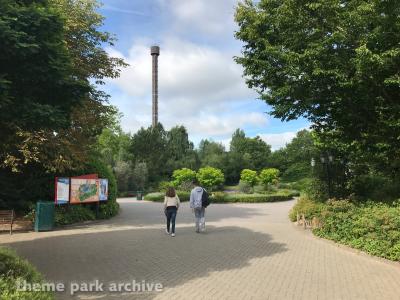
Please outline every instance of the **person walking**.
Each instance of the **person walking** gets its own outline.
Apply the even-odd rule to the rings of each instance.
[[[173,187],[169,187],[166,192],[166,194],[164,200],[164,210],[167,220],[167,224],[166,233],[171,235],[173,238],[175,235],[175,223],[178,209],[180,205],[180,200],[174,188]]]
[[[190,197],[190,206],[195,216],[195,224],[196,232],[198,233],[201,231],[205,231],[205,207],[203,204],[204,200],[204,196],[206,196],[208,202],[208,196],[206,190],[200,186],[199,182],[196,180],[193,181],[194,187],[191,192]]]

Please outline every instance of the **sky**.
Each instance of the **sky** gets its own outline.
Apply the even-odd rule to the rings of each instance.
[[[247,87],[242,76],[243,68],[232,59],[241,53],[242,43],[234,38],[234,33],[237,29],[234,19],[234,13],[238,0],[103,0],[103,6],[98,10],[105,18],[103,29],[116,35],[118,40],[113,47],[105,48],[110,55],[123,58],[130,66],[123,69],[119,78],[107,80],[103,89],[111,95],[110,103],[118,107],[122,114],[121,124],[124,131],[134,133],[142,127],[151,126],[151,64],[150,45],[160,45],[159,68],[159,120],[166,129],[182,124],[187,128],[190,140],[197,145],[201,139],[207,138],[222,143],[228,147],[231,135],[237,127],[243,129],[248,137],[259,136],[276,150],[284,146],[295,136],[297,131],[308,127],[309,123],[303,119],[287,122],[283,122],[270,116],[271,107],[259,99],[257,93]]]

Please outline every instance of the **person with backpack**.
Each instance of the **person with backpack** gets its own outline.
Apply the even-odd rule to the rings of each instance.
[[[174,188],[173,187],[169,187],[166,192],[166,194],[164,200],[164,210],[167,220],[167,224],[166,233],[171,235],[173,238],[175,235],[175,222],[178,209],[180,204],[180,200]],[[171,226],[171,222],[172,224],[172,229]]]
[[[205,209],[209,204],[209,199],[207,191],[203,188],[202,188],[197,180],[193,180],[194,187],[191,192],[190,197],[190,206],[195,215],[195,220],[196,232],[198,233],[201,231],[205,231]]]

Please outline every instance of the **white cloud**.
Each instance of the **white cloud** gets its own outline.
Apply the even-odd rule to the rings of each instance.
[[[235,7],[238,0],[193,0],[189,1],[177,0],[160,0],[159,2],[162,8],[168,11],[172,16],[171,20],[174,24],[174,30],[180,32],[193,32],[209,35],[217,36],[223,34],[227,34],[232,35],[235,27],[234,16]]]
[[[262,126],[266,124],[266,116],[260,112],[236,112],[230,107],[233,102],[247,102],[251,103],[256,96],[255,92],[248,89],[243,80],[241,67],[234,62],[231,55],[208,46],[194,44],[177,38],[169,37],[162,42],[159,60],[159,119],[168,128],[180,123],[186,126],[191,134],[202,134],[208,136],[231,134],[235,128],[247,125]],[[151,116],[151,57],[149,48],[151,44],[148,40],[142,39],[136,41],[125,58],[120,52],[110,49],[109,53],[113,56],[124,58],[131,66],[122,71],[120,78],[109,81],[118,87],[125,95],[118,105],[123,107],[125,115],[123,125],[125,130],[135,131],[141,126],[150,126]]]
[[[259,134],[260,138],[270,145],[271,145],[272,150],[277,150],[286,146],[286,144],[290,143],[297,133],[297,131],[290,131],[292,132],[274,133],[267,133]]]

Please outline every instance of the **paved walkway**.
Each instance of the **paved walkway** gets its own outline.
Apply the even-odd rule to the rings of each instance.
[[[7,244],[16,249],[19,254],[27,258],[51,281],[60,281],[65,283],[98,280],[105,283],[114,282],[145,281],[149,283],[163,283],[164,292],[140,293],[82,293],[73,299],[359,299],[400,299],[400,264],[390,263],[363,255],[317,238],[288,222],[287,214],[294,201],[264,204],[213,204],[207,211],[207,233],[195,234],[191,214],[186,202],[179,211],[178,218],[177,236],[173,238],[166,235],[163,230],[164,219],[161,210],[161,204],[121,199],[121,214],[111,220],[51,232],[33,233],[18,233],[11,236],[0,234],[0,244]],[[71,299],[65,292],[56,295],[60,299]]]

